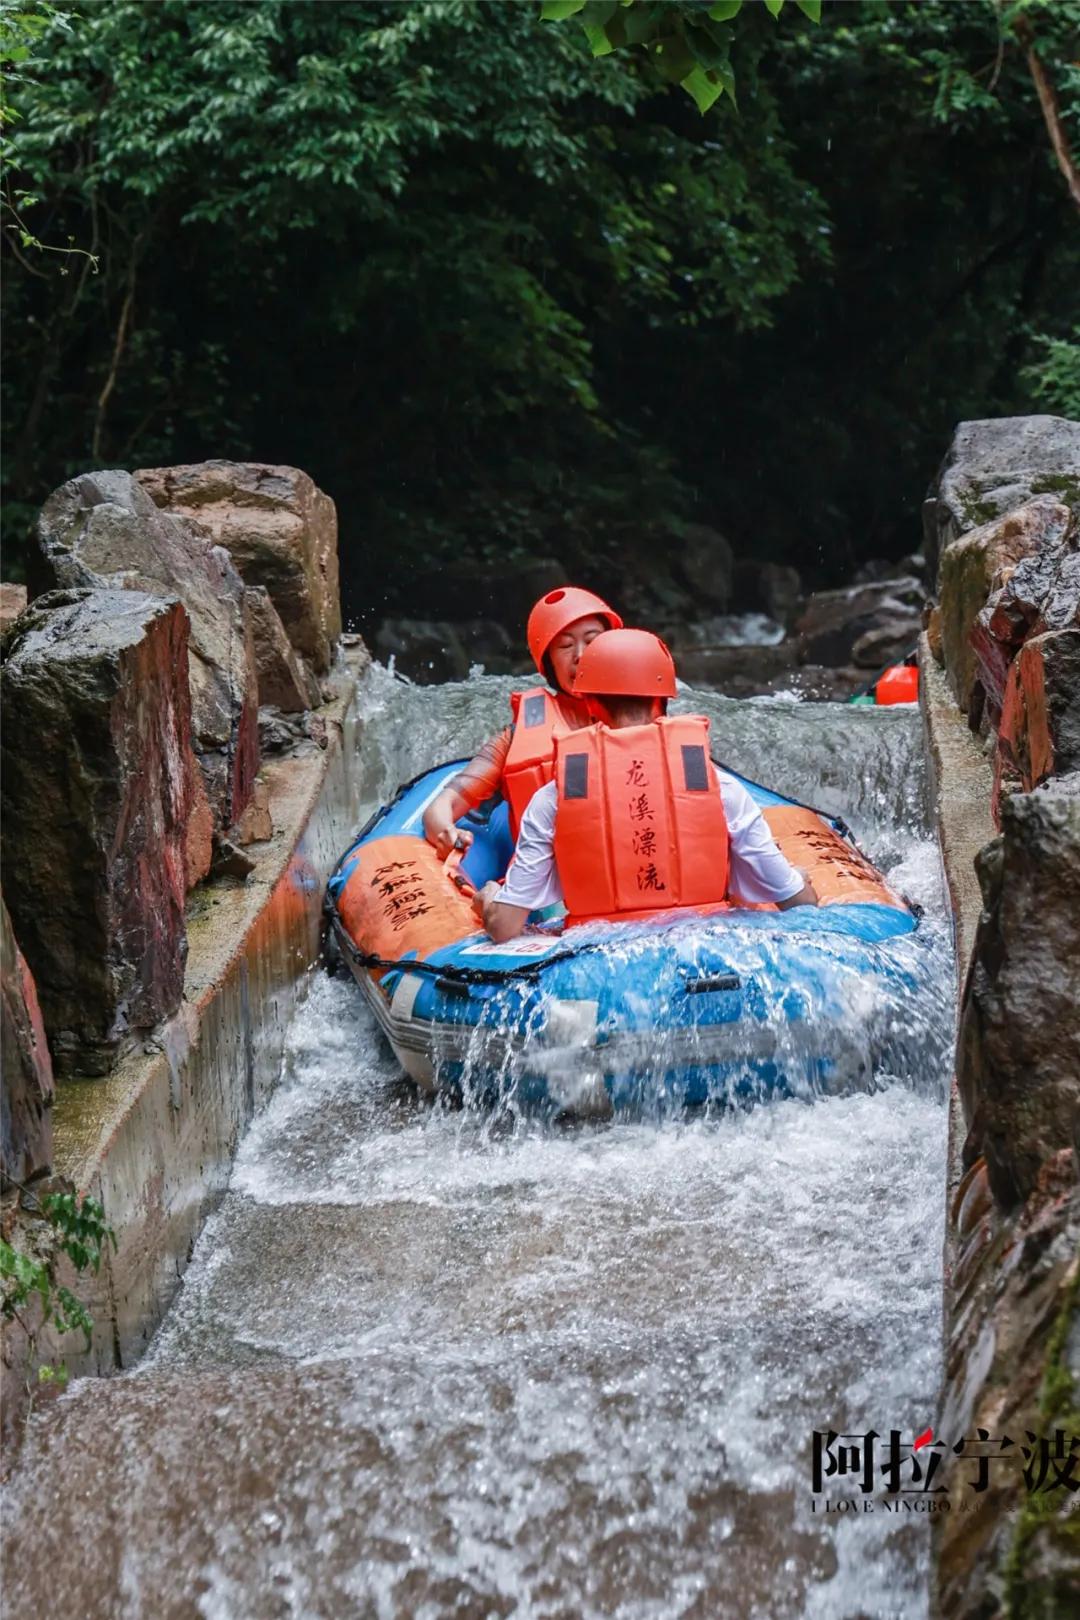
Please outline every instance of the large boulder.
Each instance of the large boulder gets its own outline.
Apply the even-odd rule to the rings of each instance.
[[[858,586],[812,593],[795,625],[802,662],[840,666],[855,662],[870,670],[898,660],[914,647],[921,631],[924,591],[918,579],[911,575]],[[853,654],[857,645],[861,656],[857,660]]]
[[[259,705],[275,707],[284,713],[298,713],[319,706],[322,700],[318,681],[310,667],[299,657],[289,640],[280,617],[264,587],[248,587],[245,596],[245,612],[252,640],[257,672]]]
[[[0,1189],[12,1180],[24,1184],[51,1167],[52,1153],[51,1106],[54,1092],[52,1065],[33,976],[17,944],[6,905],[0,900],[0,1059],[4,1084],[0,1085]]]
[[[341,625],[338,572],[337,519],[335,504],[304,472],[285,466],[212,460],[198,464],[139,470],[134,476],[160,508],[198,520],[229,553],[247,585],[265,587],[297,652],[321,675],[329,671]]]
[[[942,645],[948,678],[961,709],[968,713],[978,672],[977,652],[971,637],[989,599],[1006,584],[1018,564],[1029,557],[1042,555],[1061,545],[1073,524],[1072,512],[1053,495],[1039,496],[1005,515],[975,529],[950,543],[941,557],[939,585]]]
[[[994,1194],[1001,1206],[1013,1206],[1030,1196],[1044,1160],[1075,1141],[1080,1113],[1080,772],[1051,779],[1031,793],[1007,795],[1001,805],[1002,835],[984,848],[976,863],[984,903],[962,1001],[956,1076],[969,1126],[968,1156],[984,1153]]]
[[[35,977],[56,1073],[103,1074],[110,1070],[131,1033],[150,1028],[176,1010],[182,996],[186,951],[184,912],[190,815],[198,800],[198,770],[189,745],[188,616],[182,604],[130,590],[82,590],[49,594],[33,604],[9,639],[0,675],[4,717],[0,787],[5,832],[2,855],[3,890],[18,938]]]
[[[228,555],[195,522],[161,513],[128,472],[105,471],[79,476],[56,490],[44,504],[38,523],[39,552],[33,563],[34,594],[56,588],[117,586],[181,600],[190,620],[190,663],[192,736],[218,833],[224,832],[242,813],[258,769],[258,686],[254,652],[244,613],[244,587]]]
[[[1070,628],[1031,636],[1025,641],[1008,669],[998,729],[998,749],[1004,764],[1011,766],[1024,790],[1030,790],[1051,775],[1080,770],[1080,629]]]
[[[1061,501],[1080,509],[1080,422],[1049,416],[1021,416],[960,422],[947,454],[923,507],[924,548],[931,579],[936,578],[939,560],[957,537],[985,524],[1042,493],[1056,494]]]
[[[732,597],[734,578],[734,552],[728,540],[714,528],[688,522],[682,528],[673,556],[675,571],[694,596],[695,601],[723,611],[728,607]]]

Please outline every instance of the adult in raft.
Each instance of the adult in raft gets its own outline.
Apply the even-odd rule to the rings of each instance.
[[[455,849],[468,849],[473,835],[454,824],[466,814],[500,794],[508,803],[511,835],[516,839],[523,814],[537,788],[552,780],[556,732],[582,729],[593,723],[586,702],[571,691],[578,663],[584,649],[603,632],[623,626],[622,618],[601,598],[588,590],[567,586],[549,592],[532,607],[527,624],[527,643],[537,668],[553,690],[541,686],[511,695],[512,723],[486,743],[472,761],[448,783],[423,814],[425,836],[443,860]]]
[[[587,704],[594,725],[557,739],[555,780],[537,790],[523,814],[514,859],[502,884],[486,883],[477,900],[487,932],[498,943],[522,933],[530,914],[561,902],[567,907],[567,925],[601,919],[620,920],[678,907],[709,907],[727,901],[775,904],[780,909],[818,902],[812,884],[781,853],[747,788],[709,759],[709,721],[703,716],[666,717],[667,701],[676,694],[675,666],[665,643],[645,630],[619,628],[592,641],[579,657],[573,690]]]

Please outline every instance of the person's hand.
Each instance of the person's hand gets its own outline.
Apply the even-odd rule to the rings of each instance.
[[[467,851],[473,840],[472,833],[458,828],[447,812],[441,809],[437,804],[432,804],[424,818],[424,829],[427,840],[434,848],[440,860],[445,860],[454,850]]]

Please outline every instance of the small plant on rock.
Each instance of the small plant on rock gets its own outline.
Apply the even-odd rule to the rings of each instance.
[[[26,1336],[25,1360],[28,1388],[31,1392],[30,1374],[37,1361],[38,1340],[47,1329],[59,1337],[79,1330],[89,1350],[94,1321],[81,1300],[57,1278],[62,1256],[68,1260],[77,1274],[98,1273],[107,1243],[117,1247],[114,1232],[106,1222],[102,1206],[90,1197],[79,1198],[69,1183],[54,1180],[46,1184],[49,1190],[20,1187],[19,1219],[0,1243],[0,1315],[6,1321],[17,1323]],[[67,1384],[67,1369],[62,1357],[37,1364],[37,1383]]]

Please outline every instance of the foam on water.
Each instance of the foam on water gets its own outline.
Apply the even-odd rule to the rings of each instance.
[[[559,1129],[528,1116],[424,1104],[406,1087],[350,981],[316,973],[291,1029],[282,1084],[242,1142],[228,1195],[204,1231],[177,1301],[140,1369],[113,1381],[80,1384],[33,1424],[25,1460],[4,1505],[9,1532],[33,1534],[41,1565],[10,1560],[4,1591],[11,1616],[34,1613],[60,1579],[81,1613],[273,1620],[280,1617],[615,1616],[622,1620],[925,1615],[929,1526],[879,1513],[846,1520],[811,1510],[811,1430],[917,1432],[931,1420],[939,1376],[940,1269],[951,966],[936,853],[923,828],[915,719],[830,713],[833,758],[849,725],[849,755],[875,779],[859,796],[863,836],[929,915],[909,942],[913,989],[890,1009],[898,1037],[873,1090],[726,1112]],[[410,688],[378,672],[369,687],[368,778],[378,792],[436,758],[466,752],[501,719],[508,682],[483,678],[450,688]],[[801,753],[813,736],[774,707],[718,709],[739,769],[768,742],[777,770],[756,769],[771,785],[816,787]]]

